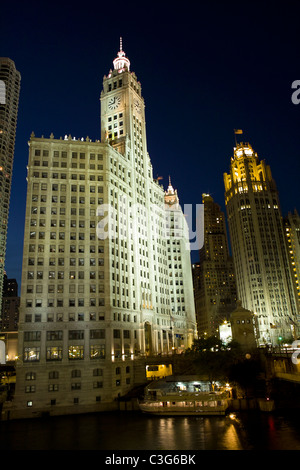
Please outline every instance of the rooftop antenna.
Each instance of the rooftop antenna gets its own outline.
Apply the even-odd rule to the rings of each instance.
[[[120,53],[122,50],[122,37],[120,37]]]

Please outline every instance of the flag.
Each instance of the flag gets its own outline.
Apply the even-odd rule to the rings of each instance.
[[[237,134],[243,134],[243,131],[240,129],[234,129],[234,133]]]

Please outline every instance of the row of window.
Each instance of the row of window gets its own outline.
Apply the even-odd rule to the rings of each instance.
[[[62,184],[52,183],[53,184],[49,187],[53,191],[60,191],[64,192],[68,189],[66,184]],[[72,184],[70,188],[71,192],[82,192],[82,193],[86,191],[86,189],[85,185],[78,185]],[[92,193],[98,192],[99,193],[103,193],[103,186],[101,186],[89,185],[89,192]],[[41,183],[40,188],[41,186],[41,190],[46,191],[48,188],[48,184],[46,183]],[[33,190],[38,190],[39,188],[39,184],[34,182],[33,186]]]
[[[45,279],[56,279],[56,278],[61,280],[67,278],[67,276],[65,276],[65,271],[58,271],[57,273],[54,271],[50,271],[49,270],[48,275],[45,275]],[[68,277],[71,281],[77,278],[80,279],[84,279],[85,277],[85,272],[83,271],[71,271],[68,273]],[[32,280],[30,279],[35,279],[35,278],[40,280],[44,279],[44,272],[42,271],[37,271],[36,276],[35,275],[34,271],[28,271],[27,274],[27,279]],[[89,279],[96,279],[96,275],[95,271],[91,271],[89,274]],[[104,278],[101,276],[99,276],[99,279]],[[102,266],[101,264],[98,265]]]
[[[38,253],[44,253],[45,251],[45,244],[33,245],[35,244],[31,244],[30,243],[28,251],[33,254],[36,250]],[[52,253],[64,253],[65,251],[65,245],[49,245],[49,252]],[[84,253],[85,251],[85,246],[83,245],[70,245],[70,253],[76,253],[77,249],[79,253]],[[94,248],[94,244],[89,246],[89,250],[90,254],[95,252]],[[39,264],[39,258],[38,260],[38,265],[42,265],[44,264]],[[36,249],[37,246],[37,250]]]
[[[41,358],[41,346],[25,346],[23,350],[23,355],[22,359],[24,363],[31,362],[39,362]],[[70,360],[80,361],[85,359],[85,346],[81,344],[68,346],[67,358]],[[46,346],[46,356],[45,358],[47,362],[55,361],[59,362],[63,360],[63,346]],[[93,344],[95,345],[90,345],[89,350],[88,358],[92,360],[101,359],[105,359],[106,356],[105,351],[105,344]],[[130,357],[132,355],[130,344],[124,344],[124,353],[122,353],[121,346],[117,341],[114,345],[114,358]],[[135,344],[135,354],[137,354],[138,348],[137,344]]]
[[[34,406],[34,402],[32,400],[28,400],[27,403],[27,407],[30,408]],[[80,398],[77,397],[73,398],[73,400],[74,405],[80,404],[79,403],[79,399]],[[50,405],[53,406],[55,406],[57,404],[56,399],[51,399],[50,401]],[[101,396],[96,396],[96,403],[101,402]]]
[[[41,357],[41,347],[30,347],[24,347],[23,356],[23,362],[39,362]],[[63,348],[60,346],[50,346],[46,348],[46,361],[63,361]],[[68,347],[68,353],[67,355],[69,360],[84,360],[84,345],[72,345]],[[105,359],[105,344],[98,345],[91,345],[89,352],[89,359],[93,360],[96,359]]]
[[[95,160],[97,154],[97,160],[102,162],[103,158],[103,154],[99,154],[91,153],[89,155],[84,152],[72,152],[71,154],[72,158],[78,158],[78,154],[80,159],[84,159],[88,156],[90,160]],[[39,156],[48,157],[49,155],[49,150],[43,149],[44,150],[39,149],[35,149],[34,154],[35,156]],[[58,159],[61,155],[62,158],[67,158],[68,154],[68,152],[64,151],[53,151],[53,157]]]
[[[27,299],[26,302],[26,307],[29,308],[35,307],[36,308],[40,308],[45,307],[45,302],[43,303],[42,299],[36,299],[34,303],[32,299]],[[86,304],[85,300],[81,298],[79,299],[69,299],[68,302],[68,306],[71,307],[84,307]],[[94,298],[90,298],[89,301],[89,306],[91,307],[95,307],[96,305],[100,306],[104,306],[105,302],[104,298],[100,298],[98,299]],[[47,302],[47,306],[50,308],[55,306],[54,303],[54,299],[49,299]],[[57,299],[56,306],[59,307],[63,307],[64,305],[63,299]]]
[[[59,340],[63,340],[63,330],[48,330],[46,333],[46,338],[48,341]],[[41,331],[24,331],[24,341],[41,341]],[[105,329],[89,329],[89,335],[90,339],[105,339]],[[84,330],[68,330],[68,336],[69,340],[80,339],[84,339]]]
[[[48,174],[48,171],[33,171],[32,176],[35,178],[40,178],[47,179],[49,178],[67,180],[76,180],[85,181],[87,175],[83,174],[73,174],[69,175],[63,172],[55,173]],[[87,180],[92,181],[103,181],[103,175],[100,175],[98,172],[103,170],[103,165],[97,165],[97,169],[95,164],[90,164],[89,167],[90,170],[97,170],[97,179],[95,174],[90,174]],[[67,168],[66,162],[61,162],[61,168]],[[34,189],[39,189],[39,183],[33,183]],[[34,166],[40,166],[40,161],[34,161]],[[53,167],[58,168],[59,166],[58,162],[55,163],[57,164],[53,164]],[[59,170],[54,170],[57,171]]]
[[[64,266],[68,264],[70,265],[68,266],[76,266],[78,263],[78,266],[84,266],[85,264],[85,258],[59,258],[57,259],[53,257],[51,257],[48,262],[49,266],[55,266],[57,262],[58,267],[59,266]],[[96,266],[96,259],[94,258],[90,258],[86,261],[88,261],[89,266]],[[36,261],[35,258],[28,258],[28,266],[34,266]],[[37,265],[40,266],[44,266],[44,258],[37,258]],[[90,249],[90,253],[95,253],[95,246],[91,246]],[[104,248],[99,246],[98,251],[99,253],[103,253]],[[102,263],[97,263],[102,266],[103,266],[104,262],[100,262]],[[125,259],[127,259],[127,255],[125,252]],[[121,252],[121,257],[123,257],[123,252]]]
[[[76,312],[62,313],[60,312],[55,314],[53,313],[47,313],[47,322],[62,322],[68,320],[69,322],[82,321],[87,321],[88,319],[91,321],[104,321],[105,319],[104,312],[90,312],[85,314],[84,312]],[[42,318],[41,314],[34,314],[34,315],[25,313],[25,323],[31,323],[33,320],[36,324],[42,322]]]
[[[72,382],[70,386],[70,390],[72,391],[81,390],[81,382]],[[48,391],[51,392],[55,392],[59,391],[59,384],[49,384],[48,387]],[[36,386],[34,385],[27,385],[25,388],[25,393],[35,393],[36,391]],[[94,381],[92,384],[92,388],[95,389],[103,388],[103,381]],[[121,380],[117,379],[115,383],[117,387],[118,386],[121,386]],[[131,384],[130,383],[130,379],[128,376],[125,380],[127,385]],[[55,405],[56,404],[56,400],[51,400],[51,405]],[[78,397],[74,403],[78,403]],[[100,398],[99,396],[97,401],[100,401],[101,396]]]
[[[85,170],[87,168],[86,167],[85,163],[79,163],[79,167],[77,163],[78,162],[71,162],[70,168],[75,169]],[[33,165],[33,166],[37,167],[42,166],[43,168],[47,168],[48,166],[48,162],[46,161],[42,161],[42,163],[38,160],[34,160]],[[103,166],[101,163],[100,165],[90,164],[89,167],[90,170],[96,170],[101,171],[103,170]],[[60,163],[60,167],[63,168],[68,168],[68,163],[63,161],[61,162]],[[59,162],[53,162],[52,167],[54,168],[58,168],[59,166]]]
[[[86,202],[86,198],[82,196],[82,197],[77,198],[76,196],[71,196],[70,200],[71,204],[85,204]],[[65,204],[66,202],[66,196],[62,196],[58,197],[53,195],[51,198],[50,202],[55,203]],[[45,203],[47,202],[47,195],[43,193],[40,197],[40,202]],[[37,194],[33,194],[32,197],[32,202],[39,202],[39,197]],[[96,198],[92,197],[88,200],[91,205],[95,205],[96,203]],[[98,198],[97,201],[98,205],[102,205],[103,203],[103,198]]]
[[[33,381],[37,380],[37,373],[33,371],[31,371],[26,373],[25,378],[26,381]],[[103,369],[99,368],[96,368],[92,370],[92,376],[96,377],[100,377],[103,376]],[[48,374],[48,378],[51,380],[55,379],[59,379],[59,371],[55,370],[54,371],[50,371]],[[81,372],[83,372],[79,369],[73,369],[71,372],[71,378],[80,378],[81,376]],[[116,375],[120,375],[121,373],[121,369],[120,367],[116,367],[115,371]],[[130,366],[126,366],[126,373],[130,373]]]
[[[64,293],[64,284],[59,284],[56,286],[52,284],[48,284],[46,289],[48,293]],[[36,284],[35,287],[35,292],[38,293],[43,293],[44,289],[44,288],[43,284]],[[91,293],[96,293],[97,291],[97,285],[89,283],[88,290]],[[34,293],[34,285],[28,283],[26,291],[29,295]],[[71,293],[76,293],[76,285],[72,283],[70,283],[68,292]],[[84,293],[85,289],[84,290],[85,285],[81,283],[77,287],[78,294],[79,293]],[[98,284],[98,290],[99,294],[104,292],[104,285],[102,284]],[[103,279],[105,277],[101,276],[103,277],[99,277],[99,279]],[[50,298],[49,301],[51,300]]]
[[[46,238],[46,232],[42,231],[38,231],[32,230],[31,229],[29,237],[31,241],[38,238],[40,240],[45,240]],[[49,237],[50,240],[65,240],[65,232],[50,232]],[[85,234],[84,232],[76,233],[78,232],[71,232],[69,238],[71,241],[76,239],[80,240],[84,240],[86,239]],[[98,232],[95,226],[95,231],[92,231],[87,234],[87,239],[92,240],[90,241],[96,240],[96,237],[98,237]],[[48,239],[48,235],[47,233],[47,237]]]

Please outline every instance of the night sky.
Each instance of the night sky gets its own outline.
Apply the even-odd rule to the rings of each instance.
[[[162,184],[167,187],[169,174],[178,192],[181,204],[201,204],[203,192],[209,193],[225,210],[223,173],[229,171],[234,142],[234,128],[243,129],[242,140],[251,143],[258,156],[269,164],[278,187],[283,215],[299,207],[300,106],[292,103],[292,82],[300,79],[300,2],[251,2],[153,1],[149,2],[89,1],[83,2],[59,2],[2,1],[0,15],[0,56],[10,57],[22,75],[7,244],[6,269],[9,278],[17,278],[20,286],[26,194],[26,167],[28,159],[28,142],[32,130],[38,138],[43,135],[48,138],[52,131],[55,138],[69,134],[78,138],[100,139],[100,96],[103,78],[113,66],[112,62],[119,49],[119,37],[123,37],[123,48],[142,87],[142,93],[145,100],[148,148],[155,176],[163,176]],[[192,261],[198,261],[198,252],[192,252]]]

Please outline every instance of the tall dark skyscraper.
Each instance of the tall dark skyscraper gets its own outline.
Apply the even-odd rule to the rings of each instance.
[[[209,336],[214,335],[218,335],[218,328],[221,323],[229,320],[231,312],[236,308],[236,289],[233,262],[229,254],[229,250],[226,226],[225,220],[225,216],[220,207],[209,194],[203,194],[202,199],[204,206],[204,244],[200,251],[200,262],[195,264],[193,268],[195,303],[196,314],[198,330],[199,335],[205,334]]]
[[[0,306],[2,301],[3,281],[4,277],[6,246],[7,232],[9,213],[9,208],[14,154],[19,98],[21,77],[15,66],[14,62],[8,58],[0,58],[0,86],[1,90],[0,111],[0,196],[1,200],[0,209]]]
[[[0,323],[0,332],[14,331],[18,331],[19,307],[20,299],[18,295],[18,285],[16,279],[8,279],[6,275],[4,277],[3,289],[2,306],[2,317]]]

